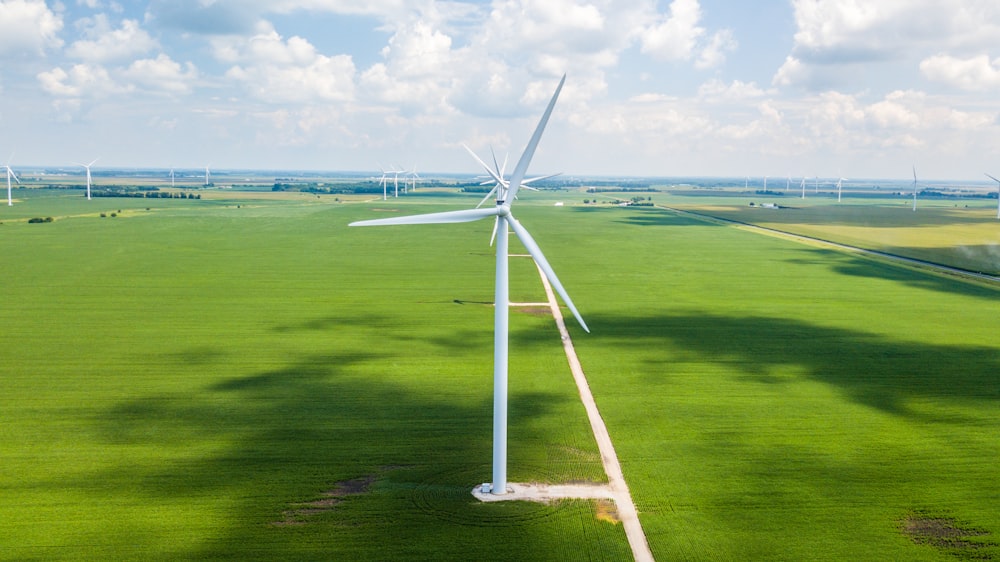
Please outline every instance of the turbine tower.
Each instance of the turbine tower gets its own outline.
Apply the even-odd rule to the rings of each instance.
[[[917,176],[915,170],[915,164],[912,169],[913,173],[913,199],[912,210],[916,212],[917,196]]]
[[[806,198],[806,179],[807,178],[803,177],[801,183],[801,198],[804,199]]]
[[[838,180],[837,184],[838,196],[838,202],[841,202],[842,194],[842,182],[847,179],[846,178],[840,177]]]
[[[5,166],[7,178],[7,192],[8,206],[12,206],[12,186],[11,181],[12,177],[18,184],[22,183],[20,181],[10,166],[10,162],[14,156],[12,154]]]
[[[91,185],[92,181],[91,172],[91,166],[100,158],[96,158],[88,164],[77,163],[75,164],[85,168],[86,172],[86,189],[87,199],[91,201]]]
[[[210,185],[210,174],[209,165],[205,165],[205,177],[204,186],[207,187]]]
[[[433,224],[470,222],[490,217],[496,217],[499,228],[496,253],[494,381],[493,465],[492,483],[481,491],[499,495],[507,494],[507,418],[509,294],[508,273],[508,229],[512,229],[585,331],[590,332],[588,328],[539,247],[529,233],[513,216],[511,207],[524,180],[525,174],[566,79],[564,74],[521,157],[509,181],[501,183],[496,189],[496,206],[488,209],[472,209],[354,222],[349,226],[369,226],[411,224]]]
[[[998,183],[998,208],[997,219],[1000,220],[1000,180],[993,176],[989,174],[985,174],[986,176],[995,181]]]

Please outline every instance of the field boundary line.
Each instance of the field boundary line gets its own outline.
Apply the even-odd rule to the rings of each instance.
[[[566,355],[600,452],[602,461],[616,505],[619,517],[622,522],[634,559],[638,562],[650,562],[654,560],[625,479],[609,433],[598,409],[584,372],[577,356],[558,303],[546,275],[536,263],[548,300],[553,316],[560,333]]]
[[[691,217],[706,222],[732,226],[770,236],[787,239],[801,243],[849,252],[906,266],[925,272],[962,278],[965,281],[985,281],[992,285],[1000,283],[1000,277],[973,271],[960,269],[937,263],[849,245],[802,234],[798,234],[735,220],[722,218],[707,214],[658,205],[656,208]]]

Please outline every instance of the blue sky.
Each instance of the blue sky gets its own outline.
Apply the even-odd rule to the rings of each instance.
[[[13,165],[57,165],[100,158],[99,166],[345,170],[376,170],[378,162],[431,172],[475,172],[476,166],[460,146],[463,142],[485,156],[490,151],[519,153],[561,75],[567,73],[567,82],[531,170],[604,175],[791,176],[906,178],[913,164],[923,178],[979,180],[984,171],[1000,175],[1000,4],[994,0],[761,0],[497,0],[491,1],[357,0],[0,0],[0,154],[14,153]]]

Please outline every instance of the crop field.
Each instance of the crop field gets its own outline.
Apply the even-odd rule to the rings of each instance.
[[[1000,276],[1000,222],[997,218],[997,204],[995,200],[919,200],[917,210],[913,212],[910,199],[846,198],[839,204],[827,197],[801,199],[792,197],[761,199],[787,207],[779,210],[749,207],[747,198],[723,198],[674,197],[666,203],[674,207],[836,242]]]
[[[479,504],[468,492],[491,473],[493,263],[488,223],[348,229],[350,220],[468,207],[478,196],[410,196],[387,202],[295,194],[159,200],[83,199],[78,192],[18,190],[19,203],[0,212],[0,258],[4,263],[0,384],[0,559],[358,559],[629,560],[628,544],[609,507],[591,502]],[[1000,558],[1000,340],[999,289],[697,220],[659,209],[584,205],[582,193],[530,193],[518,203],[518,217],[533,233],[594,333],[570,326],[577,351],[615,445],[653,552],[659,560],[816,559],[955,560]],[[551,318],[516,309],[511,314],[510,480],[515,481],[605,481],[599,456]],[[512,301],[544,301],[537,273],[526,258],[512,258]],[[50,216],[51,223],[27,224],[27,218]]]

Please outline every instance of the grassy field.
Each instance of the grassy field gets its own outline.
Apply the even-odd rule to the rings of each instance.
[[[39,192],[0,214],[0,255],[4,262],[4,360],[0,365],[0,556],[5,559],[175,558],[622,560],[630,557],[621,527],[602,519],[593,503],[480,505],[468,494],[473,484],[489,479],[490,454],[493,260],[488,244],[489,223],[348,230],[351,220],[466,206],[477,197],[436,196],[366,204],[313,196],[187,200],[85,200],[77,193]],[[518,216],[536,237],[594,332],[569,327],[612,437],[657,559],[941,560],[1000,557],[1000,496],[999,319],[996,305],[1000,290],[677,216],[658,209],[579,205],[582,194],[531,193],[520,201]],[[515,311],[512,315],[510,480],[603,480],[599,458],[550,318]],[[535,270],[523,257],[512,263],[512,300],[544,300]],[[53,224],[25,224],[32,216],[54,216]],[[914,539],[905,528],[937,529]]]

